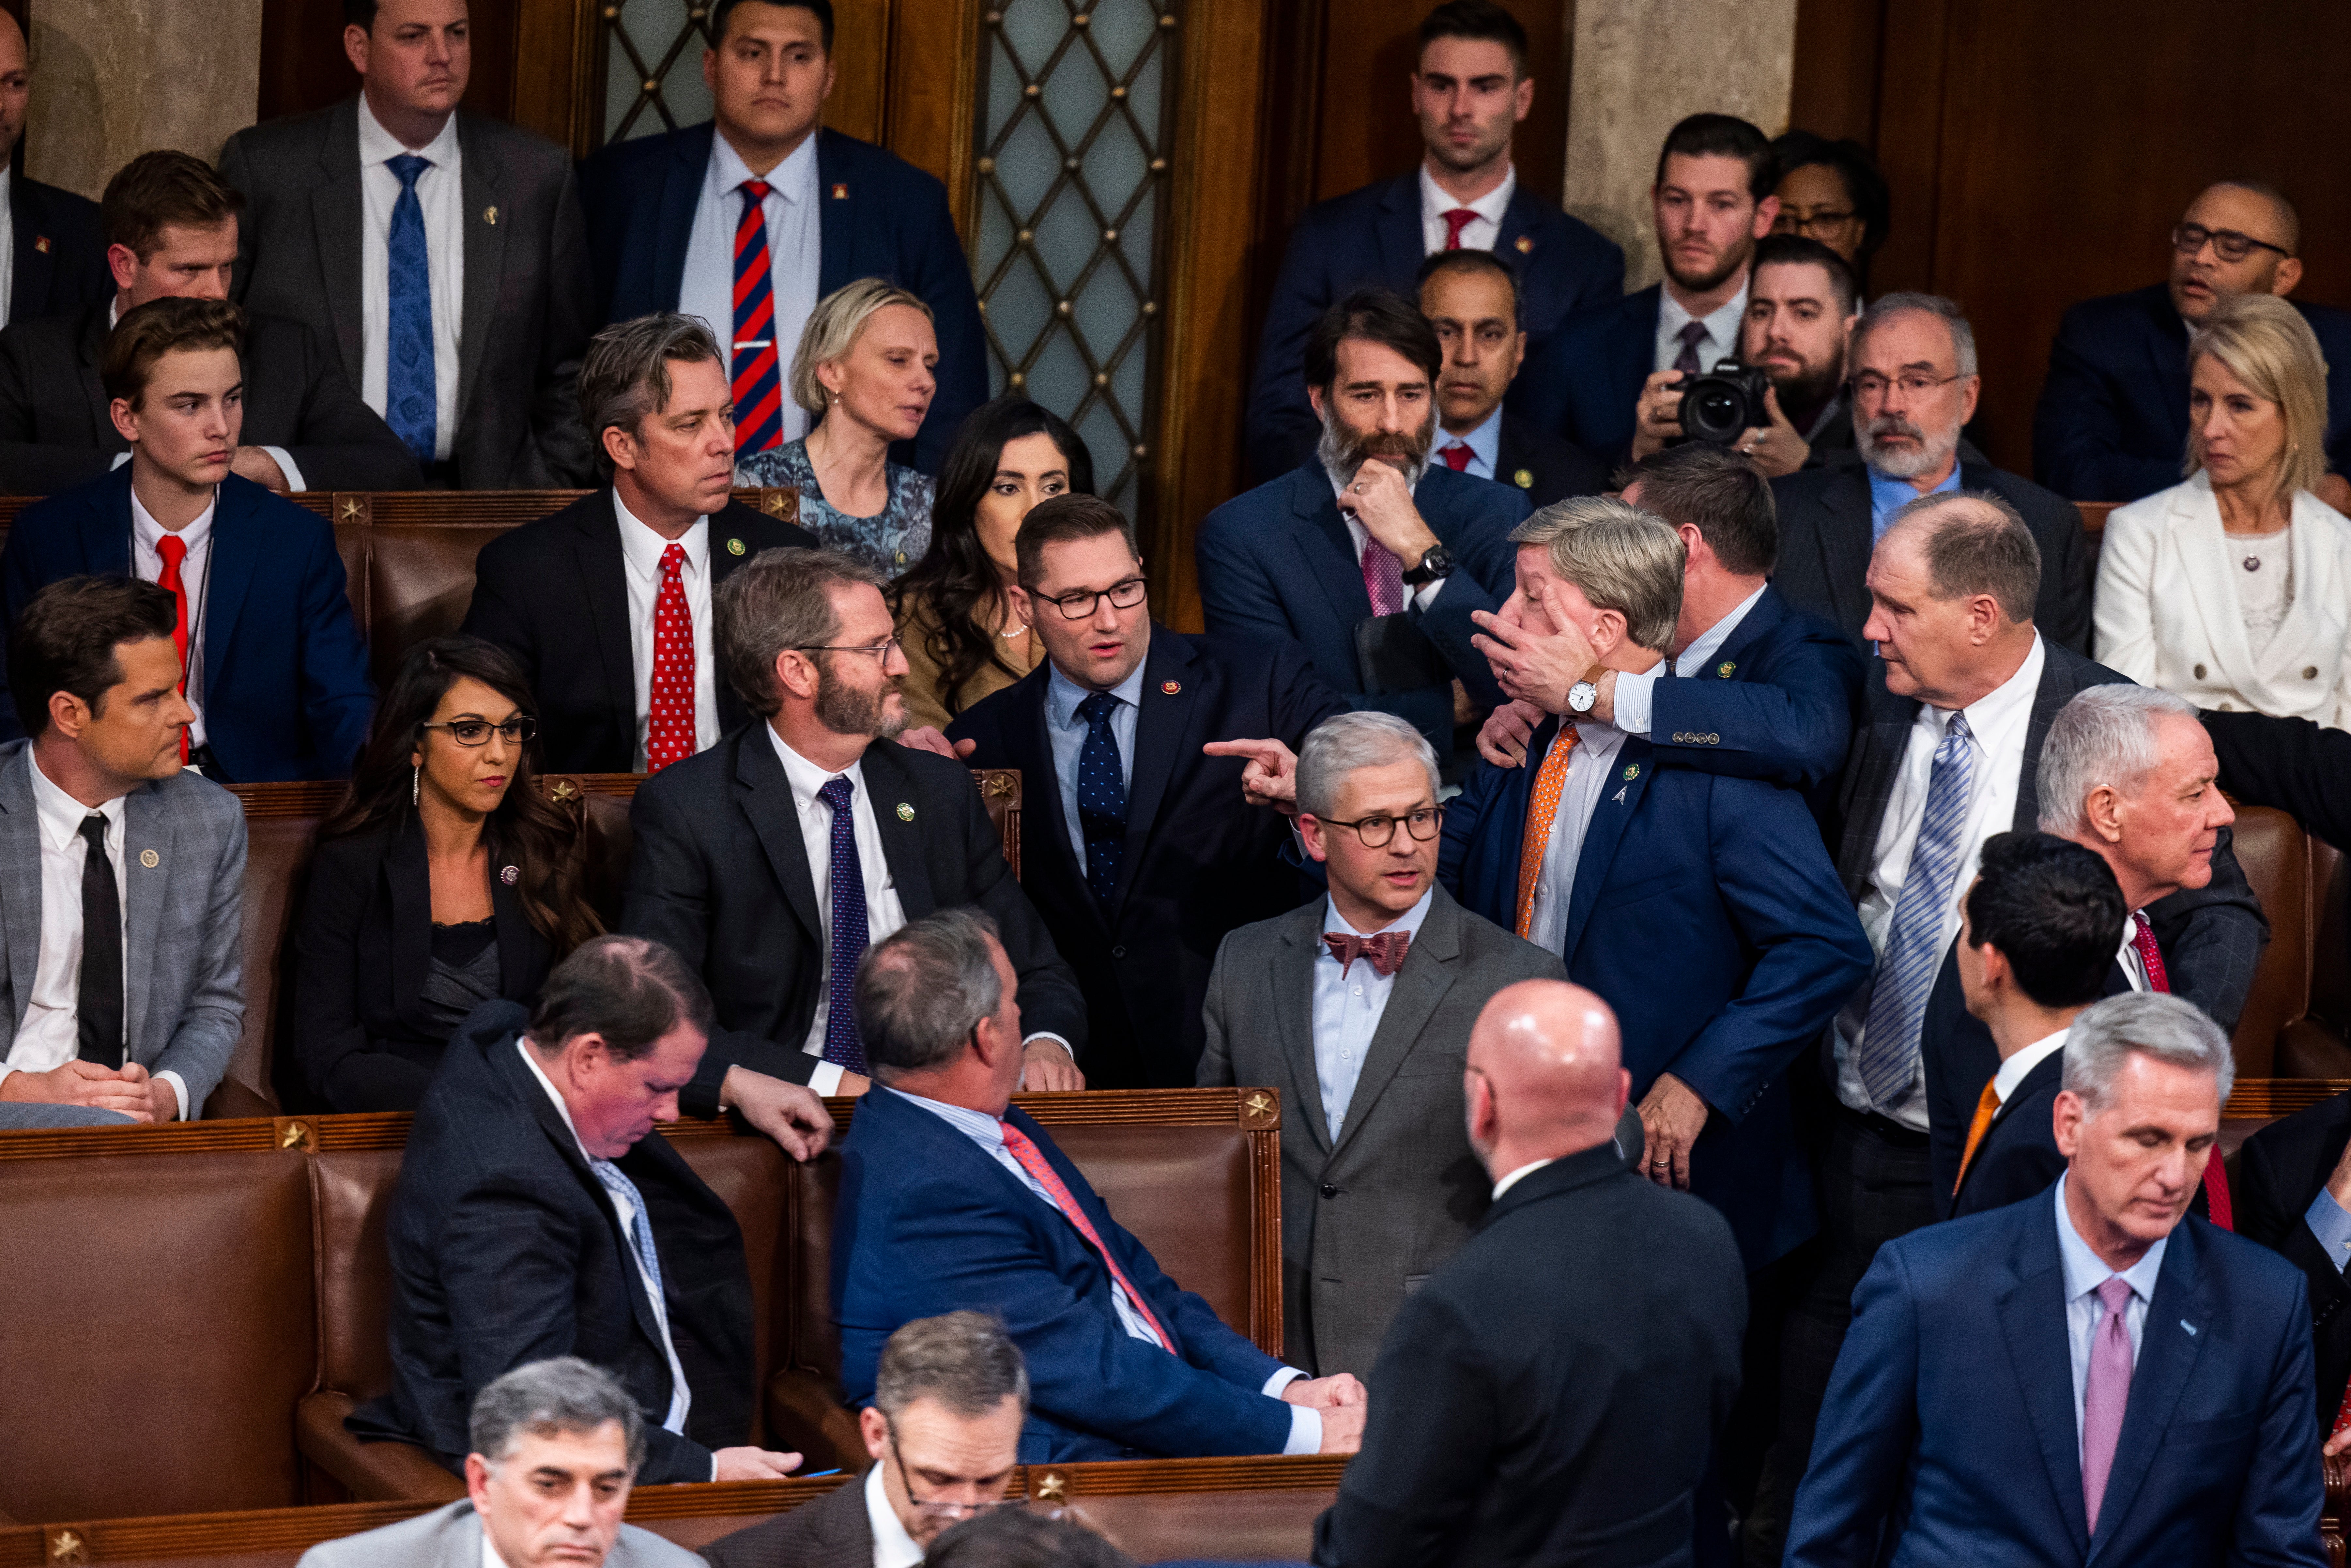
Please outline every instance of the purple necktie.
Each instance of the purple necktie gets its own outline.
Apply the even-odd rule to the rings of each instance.
[[[1400,559],[1374,538],[1366,538],[1359,566],[1374,616],[1393,615],[1402,612],[1405,598]]]
[[[2132,1295],[2131,1287],[2120,1275],[2110,1277],[2095,1290],[2104,1309],[2093,1338],[2085,1388],[2082,1419],[2082,1469],[2086,1521],[2094,1536],[2126,1412],[2134,1363],[2124,1313]]]
[[[831,924],[829,963],[829,1004],[822,1056],[824,1061],[862,1076],[867,1071],[866,1059],[858,1032],[854,1009],[853,978],[860,958],[869,944],[868,914],[852,809],[853,787],[845,777],[835,777],[820,787],[817,794],[831,810],[830,871]]]

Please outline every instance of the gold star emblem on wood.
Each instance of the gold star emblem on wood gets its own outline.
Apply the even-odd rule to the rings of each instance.
[[[567,802],[574,799],[580,792],[577,786],[568,779],[558,779],[551,783],[549,792],[551,799],[559,802]]]
[[[50,1537],[48,1554],[51,1563],[71,1564],[86,1563],[89,1560],[88,1545],[84,1539],[72,1530],[67,1529],[55,1531]]]

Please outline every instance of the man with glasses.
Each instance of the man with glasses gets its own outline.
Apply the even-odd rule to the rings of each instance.
[[[1022,1506],[1026,1499],[1004,1494],[1015,1467],[1030,1391],[1022,1354],[998,1319],[979,1312],[959,1311],[908,1322],[891,1335],[882,1354],[872,1401],[858,1413],[862,1437],[873,1462],[861,1482],[847,1484],[817,1501],[715,1542],[701,1552],[712,1568],[917,1568],[935,1538],[963,1520]]]
[[[2304,277],[2298,213],[2280,191],[2256,181],[2233,180],[2211,185],[2199,195],[2171,232],[2170,275],[2165,283],[2077,304],[2065,312],[2053,345],[2032,428],[2035,477],[2068,497],[2127,502],[2178,484],[2189,426],[2188,341],[2219,301],[2243,293],[2291,295]],[[2351,311],[2296,301],[2319,340],[2328,369],[2327,466],[2331,469],[2314,493],[2339,511],[2351,505]]]
[[[967,710],[948,730],[975,767],[1019,768],[1030,788],[1022,885],[1087,994],[1089,1082],[1097,1087],[1190,1087],[1202,1050],[1201,1007],[1210,966],[1226,932],[1299,905],[1310,888],[1283,852],[1290,836],[1281,818],[1249,807],[1240,788],[1247,755],[1224,742],[1270,737],[1295,747],[1316,724],[1346,707],[1292,643],[1214,640],[1155,625],[1131,524],[1110,502],[1075,493],[1043,501],[1023,518],[1016,542],[1020,581],[1011,590],[1048,653],[1040,669]]]
[[[1865,580],[1873,548],[1896,510],[1920,496],[1961,491],[1995,494],[2021,515],[2040,552],[2040,579],[2033,619],[2043,635],[2076,652],[2087,653],[2091,625],[2089,557],[2076,507],[2051,491],[1981,461],[1962,438],[1962,428],[1975,413],[1981,387],[1972,329],[1956,304],[1940,297],[1907,292],[1885,295],[1868,306],[1854,328],[1847,358],[1855,444],[1862,461],[1797,473],[1773,481],[1782,533],[1776,587],[1795,607],[1835,622],[1858,642],[1871,609]]]

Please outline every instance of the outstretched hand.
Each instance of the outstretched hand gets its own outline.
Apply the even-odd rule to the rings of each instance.
[[[1546,716],[1543,710],[1528,702],[1515,699],[1492,711],[1479,733],[1476,745],[1482,758],[1499,768],[1516,768],[1525,765],[1528,745]]]
[[[1506,695],[1552,714],[1566,712],[1568,690],[1597,662],[1593,648],[1571,613],[1557,583],[1544,583],[1541,601],[1553,630],[1547,633],[1504,616],[1480,611],[1472,612],[1472,620],[1482,631],[1471,639],[1472,646],[1488,658],[1497,682]]]
[[[1241,777],[1245,798],[1250,805],[1269,806],[1287,815],[1296,814],[1296,756],[1283,741],[1272,738],[1209,742],[1203,747],[1204,754],[1216,757],[1240,757],[1248,759]]]

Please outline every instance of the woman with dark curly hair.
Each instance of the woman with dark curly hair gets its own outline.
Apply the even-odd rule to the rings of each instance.
[[[1013,543],[1022,519],[1038,502],[1058,494],[1094,492],[1089,450],[1068,423],[1022,395],[1011,392],[980,407],[965,419],[939,476],[928,551],[890,591],[891,606],[910,669],[904,691],[913,724],[944,727],[969,706],[1027,675],[1042,657],[1042,646],[1005,591],[1017,579]]]
[[[288,1103],[339,1112],[414,1110],[455,1026],[486,999],[532,1000],[554,963],[603,927],[583,892],[582,812],[547,800],[534,778],[532,697],[507,651],[474,637],[447,635],[412,649],[377,707],[373,731],[343,800],[320,827],[297,931],[291,1032],[281,1047],[278,1083]]]

